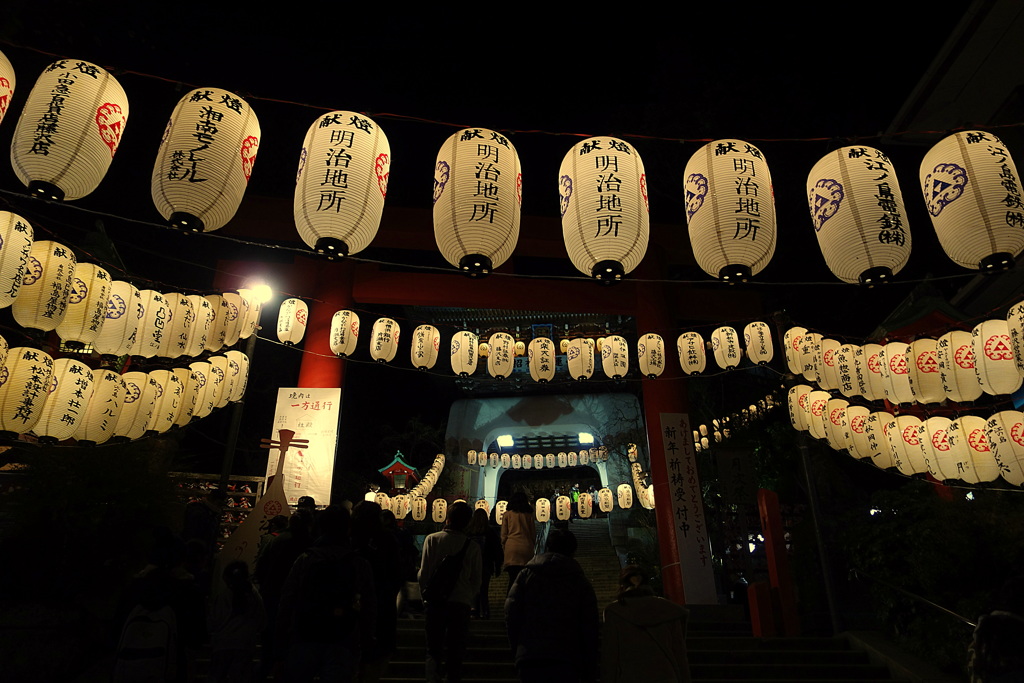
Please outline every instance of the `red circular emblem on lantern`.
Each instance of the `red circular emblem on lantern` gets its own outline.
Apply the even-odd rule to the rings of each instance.
[[[889,366],[890,370],[893,374],[902,375],[908,374],[908,366],[906,356],[904,353],[898,353],[889,358]]]
[[[984,351],[987,357],[994,361],[1005,360],[1012,360],[1013,356],[1008,335],[993,335],[986,340],[984,346]]]
[[[869,370],[873,373],[877,374],[881,374],[880,365],[879,354],[876,353],[870,356],[867,363]]]
[[[837,426],[841,426],[843,414],[843,410],[841,408],[837,408],[832,411],[830,415],[830,419],[833,425]]]
[[[380,153],[375,160],[375,173],[378,183],[378,187],[383,197],[386,197],[387,187],[389,179],[390,158],[388,154]]]
[[[112,158],[116,152],[126,121],[126,117],[123,113],[122,109],[117,103],[104,103],[98,107],[95,119],[100,137],[110,150]]]
[[[241,143],[240,151],[243,173],[247,183],[250,179],[258,149],[259,141],[257,137],[253,136],[248,136]]]
[[[984,429],[975,429],[968,435],[968,442],[972,449],[978,452],[986,452],[990,451],[987,441],[986,435]]]
[[[809,394],[805,393],[799,395],[798,402],[799,406],[803,409],[807,409],[806,401]]]
[[[918,427],[913,425],[905,428],[902,433],[902,437],[905,442],[910,445],[916,446],[920,446],[920,440],[918,436]]]
[[[865,432],[866,420],[866,416],[857,415],[850,422],[850,427],[855,433],[862,434]]]
[[[307,316],[306,310],[301,308],[297,308],[295,314],[296,320],[300,323],[304,325],[306,324]]]
[[[830,367],[834,367],[834,361],[835,349],[830,349],[825,352],[823,356],[823,360],[826,365]]]
[[[932,446],[935,450],[944,452],[950,450],[950,446],[948,440],[948,435],[945,429],[939,429],[932,435],[931,442]]]
[[[264,504],[263,509],[264,513],[269,517],[273,517],[277,515],[281,514],[283,508],[280,502],[276,500],[271,500]]]
[[[791,344],[794,351],[800,352],[800,344],[803,337],[802,335],[797,335],[792,338]]]
[[[813,402],[811,409],[812,414],[816,416],[821,416],[824,411],[825,407],[827,401],[823,399],[818,400]]]
[[[937,353],[933,350],[929,350],[921,353],[916,357],[916,365],[919,371],[923,373],[936,373],[938,370]]]
[[[973,352],[970,345],[961,345],[956,351],[954,355],[954,359],[957,365],[962,368],[972,370],[975,368],[974,357]]]
[[[1010,435],[1014,442],[1021,446],[1024,446],[1024,424],[1017,422],[1010,428]]]

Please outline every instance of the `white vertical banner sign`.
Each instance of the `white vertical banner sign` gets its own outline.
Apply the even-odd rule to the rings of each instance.
[[[331,500],[331,489],[336,451],[341,392],[341,388],[279,388],[273,428],[275,434],[280,430],[293,430],[295,439],[304,439],[308,441],[308,448],[290,453],[284,467],[284,492],[288,505],[295,505],[301,496],[312,496],[318,505],[328,505]],[[267,478],[277,474],[277,458],[273,454],[268,458]]]
[[[718,604],[712,565],[711,550],[703,504],[688,414],[682,413],[660,413],[660,434],[667,472],[672,518],[675,522],[675,535],[685,597],[687,604]]]

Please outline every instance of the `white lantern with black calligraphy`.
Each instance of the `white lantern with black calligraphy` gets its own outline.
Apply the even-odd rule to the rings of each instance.
[[[593,512],[593,496],[587,492],[581,492],[577,504],[577,511],[580,518],[586,519],[590,518]]]
[[[540,337],[530,341],[528,348],[528,364],[530,373],[533,380],[540,383],[545,383],[554,378],[556,366],[554,342],[550,338]]]
[[[706,368],[706,348],[702,336],[696,332],[684,332],[677,338],[677,350],[682,370],[688,375],[701,374]]]
[[[973,401],[980,397],[983,392],[975,371],[975,358],[972,344],[973,340],[971,332],[954,330],[941,336],[937,343],[937,356],[940,377],[947,399],[957,402]]]
[[[776,220],[771,175],[763,156],[758,148],[741,140],[725,139],[707,143],[689,159],[684,172],[687,221],[692,248],[698,264],[708,274],[730,282],[745,281],[762,270],[773,256],[776,242]]]
[[[813,389],[808,385],[795,385],[788,390],[787,401],[789,415],[792,427],[799,431],[809,431],[809,426],[806,416],[806,412],[804,405],[807,396]]]
[[[422,496],[413,496],[411,502],[411,515],[414,521],[423,521],[426,517],[427,510],[428,506],[426,498]]]
[[[985,321],[974,327],[972,334],[972,348],[977,378],[984,392],[993,395],[1008,395],[1014,393],[1021,385],[1024,378],[1018,373],[1010,338],[1007,322],[1003,319]]]
[[[208,298],[197,295],[189,295],[185,297],[190,300],[195,317],[188,333],[188,345],[184,355],[191,357],[198,357],[206,348],[206,342],[213,330],[216,320],[216,312]]]
[[[867,146],[859,145],[839,148],[822,157],[809,172],[806,186],[808,205],[820,249],[830,270],[843,282],[864,284],[869,286],[888,281],[905,266],[911,252],[911,236],[899,184],[891,162],[881,151]]]
[[[164,298],[168,311],[168,317],[165,325],[164,334],[157,354],[160,358],[173,359],[178,358],[183,355],[188,346],[189,341],[188,336],[195,315],[193,310],[192,303],[187,296],[181,293],[165,293]]]
[[[493,452],[489,454],[489,464],[491,468],[498,468],[501,460],[500,456],[497,452]]]
[[[508,377],[512,372],[514,364],[514,357],[515,340],[509,333],[499,332],[490,336],[489,341],[490,351],[487,360],[488,373],[493,377],[500,379]]]
[[[156,398],[146,431],[158,434],[168,431],[173,425],[179,411],[181,398],[184,389],[178,376],[168,370],[154,370],[149,373],[151,379],[157,383],[158,387]]]
[[[12,64],[6,56],[0,51],[0,123],[4,118],[13,96],[16,84],[16,74]]]
[[[855,359],[855,364],[860,363],[862,368],[861,373],[867,378],[868,399],[874,401],[884,400],[885,396],[885,389],[882,372],[882,365],[884,361],[883,347],[878,344],[870,343],[862,346],[863,353]]]
[[[542,523],[550,521],[551,515],[551,502],[546,498],[537,498],[535,505],[535,513],[536,521]]]
[[[159,387],[155,379],[144,372],[132,371],[122,375],[126,389],[121,411],[114,429],[114,437],[130,440],[141,438],[144,434],[151,418],[156,400]]]
[[[44,443],[54,443],[65,440],[71,437],[84,417],[92,397],[93,389],[93,373],[85,364],[72,358],[55,359],[49,388],[37,423],[32,431]]]
[[[229,361],[229,365],[234,375],[231,385],[231,393],[228,399],[229,402],[237,402],[243,399],[247,385],[250,363],[249,358],[242,351],[236,350],[230,350],[225,354]]]
[[[178,367],[171,370],[182,384],[182,393],[179,402],[178,412],[174,420],[174,425],[180,427],[189,423],[194,416],[200,387],[196,373],[187,367],[182,368]]]
[[[35,426],[40,417],[44,403],[50,389],[54,363],[53,359],[47,354],[36,349],[25,347],[14,347],[9,350],[5,364],[0,369],[0,432],[9,435],[26,433]]]
[[[215,401],[215,408],[223,408],[229,401],[231,397],[236,376],[231,367],[232,361],[225,355],[214,355],[208,359],[212,366],[211,371],[214,382],[213,386]]]
[[[894,404],[908,404],[915,402],[915,395],[910,381],[908,355],[910,345],[902,342],[890,342],[884,346],[879,358],[884,391],[887,400]]]
[[[533,459],[534,469],[542,469],[545,465],[545,457],[541,454],[534,454]]]
[[[370,244],[379,229],[389,178],[391,155],[388,139],[377,123],[364,115],[349,111],[335,111],[318,117],[308,129],[300,155],[294,198],[294,215],[296,227],[302,240],[319,254],[331,258],[358,253]]]
[[[810,392],[807,399],[808,413],[807,412],[808,425],[808,429],[811,436],[820,440],[825,440],[827,437],[827,429],[826,425],[827,419],[827,404],[831,397],[829,392],[819,390]]]
[[[373,359],[381,363],[391,362],[397,353],[400,332],[399,324],[391,318],[383,317],[376,320],[372,328],[370,343],[370,354]]]
[[[575,467],[579,465],[579,462],[577,452],[573,451],[569,451],[567,455],[567,467]]]
[[[924,404],[939,403],[945,399],[945,393],[939,372],[937,345],[937,340],[928,338],[920,338],[911,343],[907,356],[910,379],[916,402]]]
[[[134,356],[146,358],[152,358],[158,355],[161,345],[168,331],[169,325],[168,317],[170,312],[165,298],[162,293],[154,290],[140,290],[140,295],[144,310],[144,314],[137,335],[136,342],[130,352]]]
[[[805,380],[817,383],[820,387],[823,383],[822,374],[822,367],[821,348],[822,335],[812,332],[808,332],[803,335],[800,346],[802,373]]]
[[[576,338],[569,341],[566,353],[567,365],[570,376],[579,381],[585,381],[592,377],[594,370],[594,341],[586,338]]]
[[[850,438],[847,410],[850,403],[844,399],[832,398],[826,403],[825,414],[826,440],[833,450],[845,450],[848,446]]]
[[[119,374],[107,369],[93,370],[93,388],[92,397],[72,436],[81,445],[97,445],[107,442],[114,434],[114,429],[118,419],[126,390],[125,382]]]
[[[820,343],[820,370],[819,375],[822,388],[829,390],[839,390],[841,382],[837,362],[836,355],[842,345],[837,340],[825,337],[822,337]]]
[[[791,327],[785,332],[783,342],[784,342],[786,361],[789,371],[794,374],[801,374],[803,370],[801,350],[803,335],[807,333],[806,328],[800,327]]]
[[[649,212],[647,182],[643,162],[633,146],[614,137],[592,137],[577,143],[565,156],[559,169],[559,189],[563,236],[570,259],[575,267],[586,275],[605,281],[617,280],[634,269],[645,256],[649,237]]]
[[[711,338],[712,349],[714,353],[716,363],[723,369],[730,369],[738,366],[741,359],[741,354],[738,335],[734,327],[724,326],[715,329],[712,333]]]
[[[5,211],[0,211],[0,309],[10,306],[18,295],[26,274],[26,265],[32,249],[33,237],[33,230],[30,224],[19,215]],[[3,81],[0,75],[0,97],[2,97]]]
[[[1006,318],[1011,344],[1018,373],[1024,376],[1024,301],[1011,307],[1008,312]]]
[[[956,463],[956,477],[969,483],[992,482],[999,476],[999,467],[989,447],[986,432],[986,419],[976,416],[962,416],[952,422],[948,430],[948,437],[953,458]]]
[[[550,468],[556,467],[557,463],[557,458],[555,454],[549,453],[543,456],[544,460],[545,467]]]
[[[411,510],[411,502],[409,494],[398,494],[391,499],[391,510],[397,519],[405,519]]]
[[[533,458],[530,454],[522,455],[522,469],[531,469],[533,464]]]
[[[884,457],[887,464],[883,465],[883,468],[891,465],[891,452],[889,448],[887,439],[883,431],[883,426],[891,417],[888,413],[878,412],[871,412],[863,420],[863,432],[856,429],[851,421],[851,429],[853,436],[854,451],[853,455],[857,458],[870,458],[872,462],[876,463],[878,459]]]
[[[226,308],[226,312],[224,322],[224,338],[223,345],[229,347],[233,346],[238,342],[241,332],[241,328],[245,318],[246,308],[245,301],[239,293],[230,291],[222,293]]]
[[[511,467],[511,455],[507,453],[500,454],[500,464],[502,468],[507,469]]]
[[[989,272],[1004,270],[1012,266],[1015,258],[1024,248],[1024,200],[1019,175],[1007,148],[998,137],[988,132],[971,130],[958,132],[943,139],[930,149],[921,163],[920,177],[925,203],[942,247],[951,260],[966,268]]]
[[[228,317],[229,311],[227,302],[222,294],[211,294],[204,297],[208,300],[213,312],[213,318],[206,339],[204,346],[205,350],[213,352],[218,352],[224,347],[227,333]]]
[[[887,412],[876,412],[869,416],[867,427],[869,440],[875,440],[879,448],[878,452],[873,454],[872,459],[873,463],[881,469],[887,469],[896,466],[890,439],[890,433],[897,428],[894,416]]]
[[[432,369],[436,362],[439,353],[441,338],[439,330],[431,325],[420,325],[415,328],[410,351],[412,366],[420,370]]]
[[[921,422],[919,418],[911,415],[898,415],[891,420],[887,435],[892,453],[893,462],[899,472],[907,476],[927,472],[927,467],[924,461],[924,454],[921,448],[919,429]]]
[[[478,452],[473,449],[467,450],[467,464],[473,466],[477,465],[477,456]]]
[[[849,429],[849,439],[847,445],[847,449],[851,456],[855,458],[871,457],[867,442],[866,431],[867,421],[871,412],[867,407],[856,405],[849,405],[846,410],[847,422]]]
[[[616,488],[616,494],[618,506],[622,509],[628,509],[632,507],[633,501],[633,491],[629,484],[622,483]]]
[[[455,333],[452,338],[450,349],[451,354],[450,359],[452,370],[458,375],[464,377],[471,375],[476,371],[478,359],[477,350],[478,336],[470,331],[463,330]]]
[[[589,451],[586,449],[580,449],[578,456],[579,458],[579,464],[582,466],[587,466],[590,462]]]
[[[598,507],[601,512],[607,513],[612,511],[614,504],[615,496],[609,487],[603,487],[598,492]]]
[[[519,469],[523,467],[523,461],[522,457],[518,454],[512,454],[510,457],[510,467],[513,469]]]
[[[649,379],[654,379],[661,375],[665,367],[665,358],[664,341],[661,336],[653,333],[649,333],[642,336],[637,343],[637,353],[640,372]]]
[[[953,420],[945,417],[937,416],[926,419],[922,423],[921,438],[929,470],[936,479],[940,481],[958,478],[956,462],[951,449],[948,431]]]
[[[837,388],[844,396],[851,397],[858,394],[855,371],[854,361],[857,347],[851,344],[843,344],[834,352],[834,363],[837,380],[839,384]]]
[[[1006,410],[993,414],[986,423],[987,435],[987,440],[994,458],[999,467],[1001,477],[1011,484],[1017,486],[1024,486],[1024,414],[1016,410]]]
[[[61,59],[48,66],[37,80],[25,104],[15,130],[11,146],[12,165],[19,179],[33,195],[59,201],[78,199],[92,192],[104,177],[117,150],[129,112],[128,100],[123,89],[113,76],[97,65],[74,59]]]
[[[482,277],[505,262],[511,256],[518,239],[521,213],[522,189],[522,173],[516,150],[506,136],[484,128],[467,128],[452,134],[438,152],[434,173],[433,196],[433,218],[435,238],[440,252],[448,262],[470,277]]]
[[[770,327],[765,322],[752,322],[745,326],[743,334],[747,357],[756,365],[766,365],[772,361],[774,354],[773,344]]]
[[[234,215],[241,202],[255,162],[261,133],[256,115],[245,101],[230,92],[214,88],[200,88],[187,93],[178,103],[171,115],[159,148],[152,175],[152,196],[157,209],[172,227],[193,231],[214,231],[225,225]]]
[[[555,517],[560,521],[566,521],[570,519],[572,512],[572,503],[568,496],[562,495],[555,498]]]
[[[618,335],[611,335],[605,338],[601,351],[602,367],[606,376],[612,379],[618,379],[626,375],[629,369],[628,352],[628,345],[625,339]]]
[[[300,299],[290,298],[282,302],[279,311],[277,330],[278,340],[287,345],[293,345],[301,342],[306,328],[308,316],[308,305]]]
[[[92,344],[100,333],[110,292],[111,279],[107,271],[92,263],[78,263],[75,268],[65,317],[55,330],[63,341],[72,347],[83,348],[85,344]]]
[[[45,331],[52,331],[62,322],[66,314],[74,273],[77,263],[75,256],[69,248],[59,243],[45,240],[33,242],[27,262],[21,289],[11,308],[15,321],[23,327]]]
[[[237,291],[243,302],[242,309],[245,313],[240,322],[239,331],[239,338],[246,339],[254,334],[259,324],[259,319],[262,306],[262,302],[259,298],[256,290],[248,288],[241,288]]]

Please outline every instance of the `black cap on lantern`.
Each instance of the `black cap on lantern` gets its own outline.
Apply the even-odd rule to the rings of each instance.
[[[869,288],[890,282],[893,276],[892,270],[888,267],[882,266],[870,268],[861,273],[859,277],[859,283]]]
[[[992,274],[1005,271],[1011,269],[1014,264],[1014,259],[1013,255],[1007,252],[997,252],[982,259],[979,263],[979,271],[985,274]]]
[[[718,278],[731,284],[738,282],[747,282],[752,275],[750,267],[745,265],[737,264],[730,264],[719,270]]]
[[[606,260],[596,263],[592,270],[591,276],[605,285],[612,284],[622,279],[624,275],[624,268],[620,262],[612,260]]]
[[[492,271],[492,260],[486,256],[479,254],[469,254],[462,257],[459,262],[459,268],[464,275],[474,279],[485,277]]]
[[[44,181],[33,181],[29,184],[28,189],[31,195],[36,198],[45,199],[53,201],[63,201],[65,196],[65,192],[55,185]]]
[[[171,227],[178,230],[190,232],[200,232],[204,231],[205,226],[202,220],[195,216],[185,212],[173,212],[170,217],[168,222]]]
[[[323,256],[329,260],[345,257],[349,255],[349,247],[345,242],[339,239],[331,237],[321,237],[316,242],[314,248],[317,254]]]

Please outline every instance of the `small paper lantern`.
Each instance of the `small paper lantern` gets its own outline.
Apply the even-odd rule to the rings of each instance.
[[[551,516],[551,502],[546,498],[537,498],[535,505],[535,514],[537,522],[544,523],[549,521]]]
[[[700,334],[695,332],[686,332],[677,337],[677,350],[682,370],[688,375],[700,374],[706,370],[706,350],[704,341]]]
[[[397,519],[405,519],[411,510],[411,501],[409,495],[405,494],[400,494],[393,497],[391,501],[391,510]]]
[[[555,455],[549,453],[544,456],[544,463],[546,468],[552,468],[556,467],[557,463],[557,459]]]
[[[787,401],[789,412],[790,421],[793,428],[799,431],[808,431],[809,427],[806,417],[806,411],[804,406],[806,399],[812,388],[808,385],[795,385],[788,390]]]
[[[258,300],[256,291],[248,288],[241,288],[237,291],[243,302],[243,309],[245,312],[239,327],[239,337],[242,339],[248,339],[251,335],[255,333],[259,325],[259,319],[262,306],[262,302]]]
[[[610,488],[604,487],[598,491],[598,507],[601,512],[608,513],[612,511],[614,504],[615,497]]]
[[[822,388],[829,390],[838,390],[840,386],[841,381],[838,369],[836,355],[839,351],[842,345],[836,340],[829,338],[822,338],[820,343],[821,345],[821,370],[820,375]]]
[[[27,261],[21,289],[11,308],[15,320],[20,326],[46,332],[54,330],[63,320],[66,314],[73,276],[77,263],[75,256],[69,248],[55,241],[34,241]]]
[[[1014,393],[1021,385],[1024,379],[1018,372],[1006,320],[986,320],[974,327],[972,334],[972,350],[974,358],[976,376],[983,392],[993,395],[1008,395]]]
[[[378,491],[375,495],[375,502],[380,506],[382,510],[391,510],[391,500],[390,496],[386,493],[382,491]]]
[[[741,354],[738,335],[735,328],[724,326],[713,330],[711,337],[711,343],[716,363],[721,369],[730,369],[738,366],[741,359]]]
[[[200,388],[196,373],[189,368],[173,368],[171,372],[177,376],[182,386],[182,394],[179,401],[179,409],[174,421],[175,426],[182,427],[188,424],[195,414],[196,404]]]
[[[579,463],[581,466],[585,466],[589,464],[590,460],[589,456],[589,452],[585,449],[581,449],[579,453]]]
[[[773,360],[774,352],[770,326],[763,322],[752,322],[745,326],[743,334],[747,357],[756,365],[766,365]]]
[[[504,469],[508,469],[511,465],[511,458],[510,454],[504,453],[500,455],[500,466]]]
[[[213,315],[204,346],[205,350],[212,352],[218,352],[225,346],[227,331],[229,310],[227,302],[222,294],[212,294],[205,297],[210,305]]]
[[[509,376],[512,372],[514,364],[514,354],[515,340],[509,333],[499,332],[492,335],[489,340],[490,352],[487,362],[488,374],[498,379],[503,379]]]
[[[497,501],[494,508],[494,513],[495,523],[500,526],[503,522],[503,518],[507,510],[508,501]]]
[[[853,458],[863,458],[872,456],[867,443],[866,431],[867,421],[870,415],[870,410],[863,406],[849,405],[846,410],[847,423],[849,427],[848,431],[849,439],[847,443],[847,450]]]
[[[650,379],[654,379],[661,375],[665,366],[664,341],[660,335],[649,333],[642,336],[637,343],[637,353],[639,366],[641,374]]]
[[[849,426],[847,412],[850,403],[844,399],[832,398],[826,404],[825,412],[826,422],[826,438],[830,446],[835,450],[845,450],[848,446],[850,439]]]
[[[10,306],[18,295],[26,273],[26,265],[32,249],[33,237],[33,229],[27,221],[16,214],[0,210],[0,309]],[[3,56],[0,52],[0,102],[3,96]],[[0,109],[0,120],[3,115],[2,107]]]
[[[594,340],[583,338],[577,338],[570,340],[566,353],[568,369],[570,376],[579,381],[585,381],[592,377],[594,370]]]
[[[483,128],[469,128],[457,132],[449,137],[439,151],[435,166],[433,192],[433,217],[435,237],[439,250],[448,262],[470,277],[482,277],[505,262],[511,255],[518,241],[522,195],[522,174],[516,150],[506,136]]]
[[[47,67],[36,82],[24,106],[12,139],[11,158],[16,175],[32,194],[59,201],[78,199],[92,192],[104,177],[118,147],[129,113],[128,101],[123,89],[113,76],[97,65],[74,59],[60,59]]]
[[[244,299],[236,292],[223,292],[223,297],[226,308],[224,323],[224,338],[223,345],[229,347],[234,346],[239,340],[241,333],[241,328],[245,318],[246,309]]]
[[[909,345],[901,342],[890,342],[884,346],[879,356],[880,368],[885,396],[890,403],[897,404],[909,404],[915,402],[915,395],[910,381],[908,357]]]
[[[862,374],[867,377],[868,393],[867,398],[874,401],[883,400],[885,396],[885,390],[882,372],[884,360],[883,346],[871,343],[863,345],[863,356],[856,358],[855,363],[862,363]]]
[[[630,144],[613,137],[592,137],[577,143],[564,157],[559,172],[559,189],[563,236],[570,259],[575,267],[584,274],[605,281],[613,281],[632,271],[644,257],[649,237],[648,193],[646,176],[641,158]]]
[[[549,338],[540,337],[530,341],[528,349],[528,363],[531,377],[535,382],[545,383],[554,378],[556,366],[554,342]]]
[[[257,117],[246,102],[232,93],[217,88],[200,88],[187,93],[178,103],[172,113],[159,148],[152,175],[152,196],[157,210],[175,228],[194,231],[214,231],[226,224],[234,215],[241,202],[252,171],[259,145],[260,129]]]
[[[805,380],[817,383],[820,387],[823,383],[822,374],[822,368],[821,349],[822,335],[812,332],[808,332],[803,335],[800,346],[802,370],[801,372]]]
[[[812,437],[824,441],[827,437],[827,432],[826,423],[828,419],[827,412],[827,404],[831,397],[827,391],[812,391],[808,396],[807,402],[809,407],[808,413],[808,428]]]
[[[510,461],[512,469],[520,469],[524,464],[522,457],[518,454],[511,454]]]
[[[568,457],[567,453],[563,452],[559,452],[556,457],[557,466],[563,468],[568,466]]]
[[[531,469],[533,465],[533,457],[530,455],[522,455],[522,469]]]
[[[212,366],[211,371],[213,378],[213,388],[215,400],[215,408],[223,408],[229,401],[232,394],[235,375],[230,367],[231,361],[226,355],[215,355],[208,358]]]
[[[355,312],[348,310],[341,310],[336,312],[332,318],[330,337],[330,347],[332,352],[339,356],[346,357],[352,354],[356,349],[359,331],[359,317]]]
[[[472,449],[467,451],[467,464],[474,466],[477,464],[477,451]]]
[[[1021,194],[1020,179],[1013,160],[1000,139],[989,132],[973,130],[958,132],[943,139],[930,149],[921,163],[920,178],[925,204],[942,247],[951,260],[966,268],[990,272],[1008,269],[1024,247],[1024,231],[1020,230],[1024,214],[1019,210],[1024,200]]]
[[[399,324],[391,318],[383,317],[375,321],[371,331],[370,350],[371,357],[378,362],[383,363],[389,362],[394,359],[397,351],[400,334]]]
[[[131,355],[146,358],[152,358],[157,356],[169,325],[169,311],[166,300],[160,292],[153,290],[140,290],[140,296],[144,311],[143,318],[141,319],[136,341],[131,350]]]
[[[14,347],[9,350],[5,363],[0,369],[0,431],[9,434],[21,434],[29,432],[36,424],[42,413],[42,409],[50,389],[54,365],[53,359],[44,352],[29,347]]]
[[[956,465],[957,477],[969,483],[992,482],[999,476],[999,467],[989,447],[986,435],[986,420],[977,416],[963,416],[953,421],[948,428],[948,437],[952,455]]]
[[[872,457],[873,462],[879,469],[887,469],[895,466],[889,433],[897,427],[894,416],[886,412],[877,412],[868,417],[867,432],[872,451],[877,443],[878,450]]]
[[[134,346],[144,314],[144,309],[139,290],[128,282],[116,280],[112,282],[105,310],[105,319],[93,344],[96,351],[105,356],[119,357],[128,354]]]
[[[916,402],[924,404],[939,403],[945,399],[945,392],[943,388],[939,370],[937,343],[936,339],[920,338],[911,343],[907,356],[909,373],[911,384]]]
[[[441,336],[437,328],[431,325],[421,325],[415,328],[410,352],[412,365],[420,370],[432,369],[436,362],[439,353]]]
[[[296,227],[302,240],[319,254],[330,258],[358,253],[369,245],[377,233],[381,219],[390,171],[391,153],[388,139],[377,123],[364,115],[349,111],[335,111],[318,117],[308,129],[300,155],[294,198],[294,215]]]
[[[568,496],[562,495],[556,498],[555,503],[555,517],[560,521],[566,521],[570,519],[572,511],[572,504]]]
[[[121,412],[114,429],[114,436],[130,440],[138,439],[144,435],[152,415],[159,387],[155,379],[143,372],[133,371],[122,375],[126,390]]]
[[[924,452],[921,447],[920,430],[921,422],[919,418],[909,415],[899,415],[891,423],[887,435],[892,452],[893,463],[901,473],[908,476],[926,472],[927,468],[924,458]]]
[[[632,507],[633,499],[632,489],[629,484],[619,484],[617,488],[617,500],[618,506],[622,509],[628,509]]]
[[[180,403],[184,388],[179,377],[169,370],[154,370],[148,374],[158,385],[156,400],[153,407],[153,411],[147,426],[147,432],[164,433],[172,427],[180,409]]]
[[[287,345],[293,345],[301,342],[307,325],[308,313],[308,305],[302,300],[295,298],[290,298],[282,302],[279,312],[277,330],[278,340]]]
[[[49,389],[39,419],[32,431],[45,443],[54,443],[68,439],[72,436],[84,417],[92,397],[93,389],[93,372],[81,361],[66,357],[55,360]]]
[[[577,504],[578,514],[580,518],[586,519],[590,518],[593,512],[593,498],[591,494],[587,492],[581,492]]]
[[[61,338],[71,346],[81,348],[94,342],[101,330],[110,292],[111,281],[107,271],[92,263],[78,263],[75,268],[65,316],[61,323],[57,326],[56,331]]]
[[[837,388],[845,397],[851,397],[859,394],[855,368],[856,346],[851,344],[844,344],[835,350],[833,357],[834,368],[838,384]]]
[[[79,445],[95,445],[105,443],[114,435],[114,428],[119,416],[126,389],[125,384],[121,376],[114,372],[106,369],[93,370],[93,390],[91,399],[80,419],[73,435]]]
[[[605,339],[605,342],[601,351],[602,361],[602,367],[606,376],[612,379],[617,379],[621,378],[627,374],[629,369],[628,352],[628,345],[625,339],[618,335],[611,335]]]
[[[1024,376],[1024,302],[1017,304],[1009,309],[1006,320],[1018,373]]]
[[[216,313],[209,299],[198,295],[189,295],[185,297],[191,302],[194,315],[188,334],[188,343],[184,355],[190,357],[197,357],[206,349],[206,345],[216,321]]]
[[[821,251],[830,270],[843,282],[864,284],[869,286],[888,281],[903,268],[909,258],[911,247],[911,236],[899,183],[891,162],[880,150],[859,145],[836,149],[820,159],[809,173],[806,185],[809,209]]]
[[[228,399],[229,402],[237,402],[243,399],[247,383],[250,364],[249,358],[242,351],[234,350],[229,350],[225,355],[229,360],[229,367],[233,375],[233,380],[231,383],[231,393]]]
[[[0,122],[2,122],[8,108],[16,86],[16,75],[12,65],[7,57],[0,51]]]
[[[495,468],[499,467],[500,463],[500,457],[498,453],[492,452],[489,456],[489,463],[491,468]]]
[[[982,388],[975,371],[975,358],[972,345],[973,339],[970,332],[955,330],[941,336],[937,343],[937,354],[940,378],[947,398],[956,402],[974,401],[982,395]]]
[[[533,459],[534,469],[542,469],[545,465],[545,460],[543,454],[534,454]]]
[[[1014,486],[1024,486],[1024,414],[1016,410],[1005,410],[992,415],[986,424],[986,438],[993,456],[999,468],[1001,477]]]
[[[803,369],[801,352],[803,335],[807,333],[806,328],[800,327],[792,327],[787,330],[784,336],[784,344],[787,367],[792,374],[802,374]]]
[[[575,451],[570,451],[567,455],[567,467],[575,467],[579,465],[578,456]]]
[[[476,371],[478,358],[477,354],[478,336],[471,332],[465,330],[454,333],[451,343],[451,365],[453,372],[462,377],[467,377]]]
[[[691,157],[684,169],[687,222],[691,244],[698,264],[708,274],[726,281],[745,281],[762,270],[773,256],[776,242],[776,219],[771,174],[759,148],[741,140],[723,139],[706,144]]]
[[[419,496],[414,496],[411,501],[411,514],[414,521],[423,521],[426,517],[427,510],[428,506],[426,498]]]

